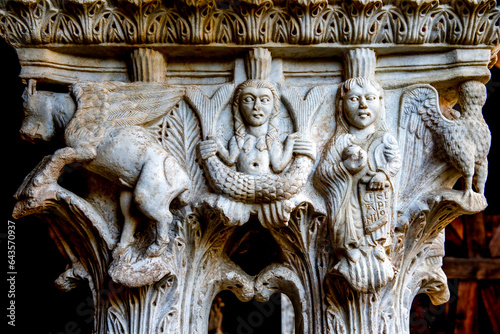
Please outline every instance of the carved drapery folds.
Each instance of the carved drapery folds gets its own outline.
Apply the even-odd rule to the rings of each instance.
[[[56,134],[63,134],[66,146],[45,157],[18,188],[13,216],[17,218],[36,213],[47,218],[54,241],[72,263],[56,282],[61,289],[71,290],[74,280],[88,280],[95,299],[95,333],[207,333],[211,303],[220,291],[231,290],[242,301],[267,301],[274,293],[286,294],[294,308],[296,333],[408,333],[410,304],[417,293],[426,293],[436,305],[448,301],[447,279],[441,268],[444,251],[444,227],[459,215],[480,212],[487,206],[484,195],[490,134],[481,113],[489,77],[488,65],[496,59],[500,13],[494,1],[253,1],[229,2],[201,1],[32,1],[7,1],[0,9],[0,32],[18,51],[27,86],[23,95],[25,118],[20,132],[26,140],[49,140]],[[256,273],[247,273],[231,258],[230,249],[238,240],[238,228],[257,221],[281,249],[279,259]],[[85,169],[86,192],[73,193],[57,183],[64,167],[70,165]],[[65,85],[69,92],[38,90],[37,82]],[[104,299],[101,293],[105,286],[117,288]],[[458,179],[463,178],[463,190],[454,189]]]

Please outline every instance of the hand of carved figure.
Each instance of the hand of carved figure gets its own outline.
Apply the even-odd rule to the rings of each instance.
[[[273,140],[273,141],[269,150],[269,159],[271,164],[272,170],[276,173],[281,173],[290,163],[292,160],[294,152],[295,154],[296,143],[301,134],[296,133],[288,134],[283,146],[279,140]]]
[[[286,139],[285,142],[285,146],[289,141],[292,145],[293,144],[294,149],[293,150],[295,153],[295,144],[298,139],[299,141],[300,135],[300,134],[296,132],[294,133],[288,134]]]
[[[393,145],[398,145],[396,140],[389,145],[385,146],[383,150],[383,154],[385,158],[387,161],[391,161],[400,160],[399,150],[394,150]]]
[[[27,189],[19,189],[16,196],[20,201],[30,193],[29,188],[56,183],[63,167],[69,163],[81,162],[85,168],[119,184],[124,190],[133,194],[133,200],[122,201],[122,210],[126,218],[131,205],[136,205],[145,216],[154,221],[157,231],[156,240],[148,249],[148,255],[158,256],[168,241],[168,227],[172,219],[169,207],[172,200],[188,190],[188,176],[173,156],[151,138],[149,134],[141,127],[132,125],[146,121],[153,115],[158,115],[158,111],[153,107],[148,110],[148,101],[153,105],[160,104],[158,100],[164,100],[160,111],[166,111],[182,97],[183,90],[175,88],[161,87],[163,95],[153,94],[148,96],[144,90],[152,90],[145,87],[114,83],[91,83],[87,84],[77,84],[72,87],[79,109],[66,109],[67,117],[60,117],[61,110],[54,107],[54,93],[37,92],[31,85],[24,94],[26,113],[22,128],[24,136],[28,138],[50,138],[56,129],[55,122],[61,130],[65,128],[65,138],[68,146],[56,151],[44,166],[40,167]],[[133,219],[125,219],[124,232],[117,250],[124,250],[133,243],[136,223]],[[131,102],[135,99],[141,99],[141,108],[137,108],[137,104]],[[58,99],[67,100],[72,97],[68,94]],[[20,202],[29,206],[29,200]],[[48,132],[40,135],[40,129]],[[20,211],[29,209],[21,206]]]
[[[458,101],[461,107],[461,116],[455,120],[446,119],[442,114],[439,108],[437,91],[432,86],[419,86],[406,93],[403,97],[402,109],[403,115],[402,126],[415,127],[414,120],[410,122],[410,117],[417,114],[431,132],[439,147],[445,154],[448,160],[465,179],[465,194],[468,198],[474,194],[473,184],[479,193],[484,196],[484,188],[487,175],[487,156],[491,142],[491,137],[489,129],[482,116],[482,110],[486,97],[486,90],[483,83],[475,81],[467,81],[459,86],[458,93]]]
[[[200,142],[199,145],[199,152],[200,154],[202,159],[204,160],[216,155],[218,149],[216,141],[213,139],[208,139],[210,140],[205,140]]]
[[[316,159],[316,146],[314,142],[310,140],[304,139],[297,136],[294,140],[293,153],[297,155],[303,155],[309,157],[314,160]]]
[[[366,176],[367,177],[362,180],[363,181],[368,184],[367,185],[367,189],[370,190],[376,191],[377,190],[383,190],[384,188],[388,188],[390,185],[389,181],[385,173],[381,172],[378,172],[368,171]]]

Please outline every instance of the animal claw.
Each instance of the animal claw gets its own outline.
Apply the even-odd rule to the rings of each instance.
[[[127,249],[127,247],[123,245],[119,244],[115,249],[113,252],[113,257],[115,258],[119,257],[124,254]]]
[[[469,190],[465,190],[462,197],[464,201],[476,211],[480,211],[484,209],[487,205],[487,203],[486,199],[483,194],[477,193],[472,190],[473,189],[467,189]]]
[[[161,243],[160,245],[157,241],[149,246],[146,252],[147,256],[150,257],[156,257],[160,256],[163,251],[167,245],[166,243]]]
[[[470,200],[471,200],[474,195],[474,191],[470,188],[466,190],[465,189],[463,196],[465,199]]]

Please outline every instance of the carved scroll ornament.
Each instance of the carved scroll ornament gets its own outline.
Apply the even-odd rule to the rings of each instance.
[[[409,333],[408,313],[416,293],[427,293],[436,305],[448,301],[447,279],[441,268],[444,243],[444,227],[459,215],[483,211],[487,204],[484,195],[490,134],[482,116],[489,62],[496,57],[499,12],[492,1],[406,1],[402,2],[368,1],[244,1],[239,4],[204,1],[161,2],[157,1],[8,1],[0,10],[0,30],[3,37],[19,49],[27,86],[23,95],[25,116],[20,134],[27,140],[48,140],[62,132],[66,145],[41,161],[16,192],[15,218],[35,213],[51,216],[50,229],[62,252],[72,260],[71,267],[56,280],[59,287],[70,289],[72,280],[88,280],[95,299],[95,333],[207,333],[211,303],[222,290],[230,290],[242,301],[267,301],[275,292],[287,295],[294,308],[296,333]],[[253,275],[245,271],[231,257],[229,249],[236,241],[238,228],[256,220],[279,246],[281,259]],[[54,69],[54,77],[38,70],[53,59],[45,55],[59,56],[59,62],[70,68],[83,59],[96,62],[96,80],[81,80],[87,74]],[[65,165],[76,165],[86,171],[87,192],[75,194],[57,183]],[[228,43],[208,51],[207,58],[226,53],[223,62],[190,59],[178,44]],[[81,54],[80,43],[129,55],[126,66],[96,54],[91,57]],[[307,59],[290,44],[327,44],[325,54],[314,49]],[[67,87],[68,93],[37,90],[37,83],[54,81]],[[98,292],[109,282],[124,287],[104,301]],[[419,54],[399,53],[403,43],[426,44]],[[234,52],[233,42],[251,44],[279,43],[266,47],[251,47]],[[30,48],[35,45],[56,47],[47,54]],[[127,80],[101,79],[121,77],[120,66],[128,69]],[[63,44],[75,48],[75,54],[64,54]],[[465,181],[463,190],[453,189],[460,177]],[[160,43],[148,48],[133,45]],[[119,49],[125,44],[133,50]]]

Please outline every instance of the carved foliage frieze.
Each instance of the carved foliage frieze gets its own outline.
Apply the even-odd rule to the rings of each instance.
[[[196,1],[122,0],[118,1],[100,0],[63,1],[55,0],[13,0],[3,2],[0,11],[0,34],[13,45],[122,43],[131,44],[155,43],[166,44],[172,43],[181,44],[233,43],[250,45],[271,43],[310,44],[328,43],[333,44],[401,44],[444,43],[460,45],[494,45],[498,43],[500,30],[498,22],[500,13],[494,0],[438,1],[422,1],[412,0],[402,1],[362,0],[347,1],[305,0],[273,1],[268,0],[250,1],[222,1],[204,0]]]

